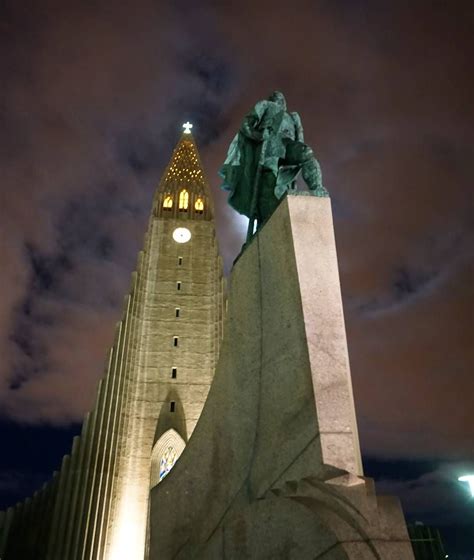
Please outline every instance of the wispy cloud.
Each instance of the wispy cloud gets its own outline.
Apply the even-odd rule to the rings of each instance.
[[[97,382],[143,238],[153,193],[184,119],[193,120],[203,160],[215,196],[219,240],[227,271],[240,248],[245,221],[227,208],[216,173],[242,117],[256,101],[278,87],[285,91],[291,109],[301,112],[307,138],[322,163],[324,179],[334,201],[336,233],[356,399],[364,448],[381,453],[436,454],[472,453],[473,430],[469,412],[472,384],[468,303],[472,284],[468,277],[469,209],[473,173],[472,134],[466,124],[472,115],[472,83],[468,81],[470,28],[459,4],[453,9],[395,4],[381,8],[378,3],[303,3],[301,10],[290,10],[287,3],[266,1],[241,4],[202,2],[122,2],[112,10],[106,1],[61,3],[50,0],[37,5],[6,2],[2,28],[0,114],[1,123],[0,250],[2,293],[0,304],[0,400],[2,414],[20,421],[60,423],[79,421],[92,403]]]

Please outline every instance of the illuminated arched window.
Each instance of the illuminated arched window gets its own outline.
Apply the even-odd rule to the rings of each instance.
[[[170,445],[166,450],[161,458],[160,462],[159,473],[159,479],[160,481],[167,475],[174,465],[177,459],[177,452],[175,448]]]
[[[184,189],[180,192],[179,197],[179,204],[178,206],[180,211],[187,211],[189,202],[189,194],[187,190]]]
[[[151,467],[150,486],[155,487],[171,470],[183,451],[186,445],[182,437],[173,429],[170,429],[163,434],[155,444],[152,451],[151,462]]]
[[[203,213],[204,209],[204,203],[202,198],[200,197],[198,197],[195,203],[195,209],[196,213]]]
[[[173,200],[171,196],[169,195],[167,195],[164,200],[163,203],[163,208],[166,210],[171,210],[173,205]]]

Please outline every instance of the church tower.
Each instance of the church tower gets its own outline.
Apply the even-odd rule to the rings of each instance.
[[[139,254],[129,294],[125,299],[123,318],[117,325],[115,340],[108,356],[105,375],[100,382],[95,406],[85,419],[81,435],[74,439],[71,455],[64,458],[61,468],[45,486],[31,498],[0,515],[0,553],[3,560],[40,559],[61,560],[141,560],[147,557],[147,531],[150,490],[166,476],[185,447],[201,414],[213,377],[222,336],[224,305],[224,278],[215,235],[214,212],[209,186],[204,175],[196,145],[187,123],[156,191],[143,249]]]
[[[125,412],[128,424],[126,445],[120,452],[120,464],[115,495],[115,507],[105,559],[144,558],[143,550],[150,488],[156,485],[170,470],[184,448],[199,418],[211,384],[217,359],[223,324],[223,285],[222,264],[216,243],[213,206],[209,187],[205,179],[195,142],[188,123],[156,191],[144,249],[139,259],[137,274],[138,303],[137,314],[140,326],[130,351],[134,353],[133,368],[129,374],[134,378],[132,394]]]

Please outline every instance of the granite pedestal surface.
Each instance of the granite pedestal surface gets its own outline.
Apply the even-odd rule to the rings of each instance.
[[[171,472],[151,492],[150,538],[149,551],[151,560],[183,559],[355,559],[412,560],[413,555],[401,507],[397,499],[376,496],[372,481],[363,477],[344,323],[330,199],[305,196],[288,196],[238,259],[232,272],[224,339],[215,376],[204,411],[183,454]]]

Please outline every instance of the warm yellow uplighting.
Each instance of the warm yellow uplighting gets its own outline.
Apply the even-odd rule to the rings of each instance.
[[[202,198],[199,197],[196,201],[195,204],[195,208],[196,212],[201,213],[204,211],[204,203],[202,199]]]
[[[180,211],[184,211],[188,209],[189,201],[189,194],[187,190],[184,189],[180,192],[179,197],[179,209]]]
[[[166,209],[171,209],[173,205],[173,200],[171,196],[169,195],[165,197],[163,204],[163,208]]]
[[[111,541],[111,545],[106,555],[106,560],[127,560],[143,558],[145,552],[146,514],[147,508],[142,506],[146,503],[141,489],[132,486],[124,491],[125,493],[122,498],[115,526]]]

